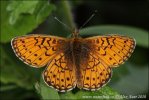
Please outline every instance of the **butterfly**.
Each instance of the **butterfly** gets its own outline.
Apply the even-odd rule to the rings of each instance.
[[[78,35],[79,33],[78,31],[74,31],[71,38],[66,38],[48,35],[43,35],[35,34],[17,37],[13,38],[11,42],[12,46],[13,49],[17,57],[23,61],[25,63],[33,67],[38,68],[42,67],[47,66],[43,72],[42,77],[43,75],[43,79],[47,85],[55,89],[60,92],[64,92],[69,91],[76,87],[77,86],[78,88],[93,91],[97,90],[104,86],[110,80],[112,73],[112,68],[117,67],[125,62],[130,56],[134,50],[136,44],[135,39],[126,36],[118,35],[113,35],[95,36],[86,38],[82,38]]]

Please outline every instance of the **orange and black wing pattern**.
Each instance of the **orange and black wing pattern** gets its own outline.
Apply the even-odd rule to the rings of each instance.
[[[91,50],[94,55],[97,58],[101,61],[106,63],[108,66],[113,67],[117,67],[119,65],[124,63],[131,55],[135,48],[135,46],[136,44],[134,39],[129,37],[117,35],[109,35],[107,36],[98,36],[87,38],[86,37],[86,41],[90,44]]]
[[[134,50],[136,44],[134,39],[124,36],[117,35],[101,36],[96,36],[88,38],[86,38],[80,41],[86,41],[84,42],[78,42],[81,43],[85,43],[87,47],[85,51],[81,51],[82,55],[87,55],[86,59],[85,56],[81,56],[82,58],[76,59],[73,53],[72,52],[71,56],[66,54],[70,53],[72,49],[74,40],[73,39],[68,40],[64,38],[54,36],[38,35],[29,35],[27,36],[23,36],[14,38],[11,43],[14,51],[17,56],[25,63],[34,67],[38,68],[47,65],[47,66],[43,73],[43,78],[45,82],[48,86],[52,87],[61,92],[64,92],[72,90],[76,85],[81,89],[91,90],[92,91],[100,89],[103,86],[110,80],[112,73],[112,67],[115,67],[125,62],[130,56]],[[67,52],[66,51],[69,47],[69,51]],[[77,67],[77,65],[81,66],[83,67]],[[77,61],[80,60],[82,61]],[[81,77],[76,77],[79,76]]]
[[[54,36],[38,35],[28,35],[26,36],[17,37],[13,39],[12,38],[11,44],[14,51],[17,56],[25,63],[32,66],[37,68],[45,66],[53,57],[53,56],[57,54],[58,51],[59,53],[60,46],[62,46],[65,41],[65,38],[58,37]]]
[[[107,83],[111,77],[112,72],[111,67],[106,64],[105,62],[101,61],[97,58],[96,58],[92,52],[90,52],[88,61],[85,63],[87,63],[85,68],[81,69],[81,73],[82,77],[81,80],[81,84],[77,84],[78,87],[82,89],[82,88],[86,90],[94,91],[99,89]]]
[[[72,90],[76,85],[76,80],[75,71],[72,66],[74,65],[67,62],[69,61],[65,59],[65,54],[63,53],[59,53],[59,54],[55,56],[53,60],[49,63],[47,67],[43,73],[43,77],[46,84],[49,86],[54,88],[60,92],[64,92]]]
[[[125,62],[130,56],[134,50],[135,46],[135,40],[131,38],[124,36],[115,35],[107,36],[97,36],[84,39],[89,46],[89,57],[86,63],[87,63],[85,68],[81,69],[82,80],[80,85],[77,86],[86,90],[90,90],[92,91],[100,89],[103,86],[110,80],[112,73],[112,67],[115,67]]]

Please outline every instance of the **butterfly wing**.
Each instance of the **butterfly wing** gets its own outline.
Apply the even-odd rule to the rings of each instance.
[[[85,64],[86,68],[82,68],[81,71],[82,79],[81,83],[77,84],[78,87],[84,89],[93,91],[99,89],[103,86],[110,80],[112,73],[112,72],[111,68],[119,65],[123,63],[124,63],[124,61],[128,59],[132,53],[135,47],[135,40],[124,36],[115,35],[113,36],[101,36],[103,37],[98,36],[87,38],[85,38],[86,44],[88,44],[90,48],[88,48],[89,50],[89,56],[87,61],[85,61]],[[79,65],[83,65],[83,63]]]
[[[81,89],[82,88],[86,90],[90,90],[92,91],[97,90],[101,87],[105,85],[109,80],[111,77],[112,72],[111,67],[106,64],[105,62],[101,61],[97,58],[96,58],[94,54],[90,52],[89,54],[88,61],[86,63],[86,68],[82,68],[81,71],[81,73],[82,77],[80,82],[76,84],[78,85],[77,86]],[[81,65],[83,65],[82,63]]]
[[[88,43],[91,47],[91,52],[92,50],[95,57],[96,55],[96,59],[97,58],[101,61],[105,63],[109,66],[114,67],[116,67],[121,64],[125,62],[130,56],[134,50],[135,48],[135,44],[136,44],[134,39],[129,37],[117,35],[110,35],[108,36],[98,36],[87,38],[86,37],[86,42],[88,42]]]
[[[32,66],[37,68],[42,67],[48,63],[61,48],[66,39],[64,38],[52,36],[42,35],[29,35],[25,36],[17,37],[13,39],[12,38],[11,45],[12,43],[12,47],[16,55],[25,63]]]
[[[43,73],[43,78],[46,84],[49,86],[54,88],[60,92],[64,92],[72,90],[76,85],[75,69],[74,71],[73,67],[74,68],[73,66],[72,68],[73,64],[68,63],[68,61],[65,56],[64,53],[61,53],[59,54],[49,63],[47,67]]]

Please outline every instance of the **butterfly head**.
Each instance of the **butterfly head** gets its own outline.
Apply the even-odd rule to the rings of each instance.
[[[77,29],[75,29],[72,33],[73,37],[76,38],[77,38],[79,34],[79,30]]]

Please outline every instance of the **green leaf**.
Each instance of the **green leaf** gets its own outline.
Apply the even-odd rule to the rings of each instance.
[[[85,28],[81,30],[80,31],[81,35],[91,35],[89,36],[98,35],[102,35],[113,34],[117,34],[124,35],[132,37],[136,39],[136,44],[143,47],[147,48],[148,46],[148,34],[149,32],[145,30],[137,28],[125,26],[108,25],[107,25],[103,26],[94,26]]]
[[[6,91],[11,90],[19,87],[15,86],[17,85],[12,84],[10,85],[1,85],[0,91],[3,92],[1,91]]]
[[[75,94],[71,93],[73,92],[61,93],[60,95],[61,99],[67,99],[65,100],[70,99],[68,100],[72,99],[79,100],[86,99],[90,99],[88,100],[93,99],[100,100],[98,99],[102,100],[107,99],[113,100],[118,99],[122,99],[120,95],[121,94],[119,94],[114,90],[111,88],[107,86],[104,87],[96,91],[91,92],[93,91],[89,91],[81,90],[79,91]]]
[[[113,69],[113,73],[112,78],[110,83],[109,83],[111,87],[111,83],[113,85],[114,84],[120,80],[121,78],[126,76],[130,73],[127,67],[125,66],[127,66],[127,62],[125,63],[124,64],[119,66],[118,68],[113,68],[112,71]]]
[[[76,93],[79,94],[76,96],[80,98],[77,99],[88,99],[86,98],[95,99],[102,99],[100,100],[108,99],[113,100],[118,99],[122,99],[120,95],[121,94],[119,94],[114,90],[111,88],[107,86],[104,87],[97,91],[93,92],[87,92],[89,91],[82,92],[82,90],[80,94],[80,92]]]
[[[36,28],[40,24],[50,15],[53,10],[55,10],[55,6],[53,4],[49,4],[49,2],[47,1],[35,0],[37,1],[10,1],[12,2],[6,1],[1,1],[1,19],[0,17],[1,25],[1,38],[0,42],[4,42],[4,43],[8,42],[13,38],[20,35],[24,35],[30,32]]]
[[[147,93],[148,89],[148,83],[149,85],[148,78],[148,65],[143,65],[139,66],[135,64],[133,64],[129,62],[126,63],[122,66],[118,68],[115,68],[113,74],[114,74],[113,76],[119,76],[119,81],[113,82],[113,84],[111,84],[111,88],[112,87],[120,93],[124,94],[125,95],[136,95],[144,93]],[[122,71],[125,67],[127,69],[127,73],[126,73],[122,75],[120,71],[121,69]],[[111,79],[113,80],[114,77]]]
[[[43,100],[55,100],[53,99],[59,100],[60,99],[58,93],[55,89],[52,88],[47,86],[43,80],[42,76],[39,83],[38,81],[35,85],[35,87],[37,91],[41,96]]]
[[[59,93],[61,99],[64,100],[68,100],[66,99],[73,100],[71,99],[76,100],[78,99],[78,98],[76,94],[72,93],[72,91],[68,91],[70,92],[63,93]]]
[[[1,84],[0,94],[1,100],[14,100],[12,99],[19,100],[26,100],[30,98],[34,100],[39,100],[39,95],[38,97],[37,93],[34,92],[36,91],[31,90],[27,90],[23,88],[17,87],[19,86],[12,84],[14,85],[8,84]]]
[[[37,1],[10,1],[10,3],[7,7],[6,9],[7,11],[11,11],[11,14],[16,15],[18,15],[18,16],[23,13],[26,13],[33,14],[36,8],[36,6],[39,2],[39,0],[35,0]],[[15,17],[17,16],[13,16]],[[16,14],[13,14],[14,13]]]
[[[36,9],[36,7],[39,2],[40,1],[31,1],[33,2],[29,1],[14,1],[12,2],[8,5],[6,9],[8,9],[6,10],[12,12],[10,14],[9,23],[12,25],[16,23],[16,22],[19,18],[21,14],[33,14],[35,9]]]

